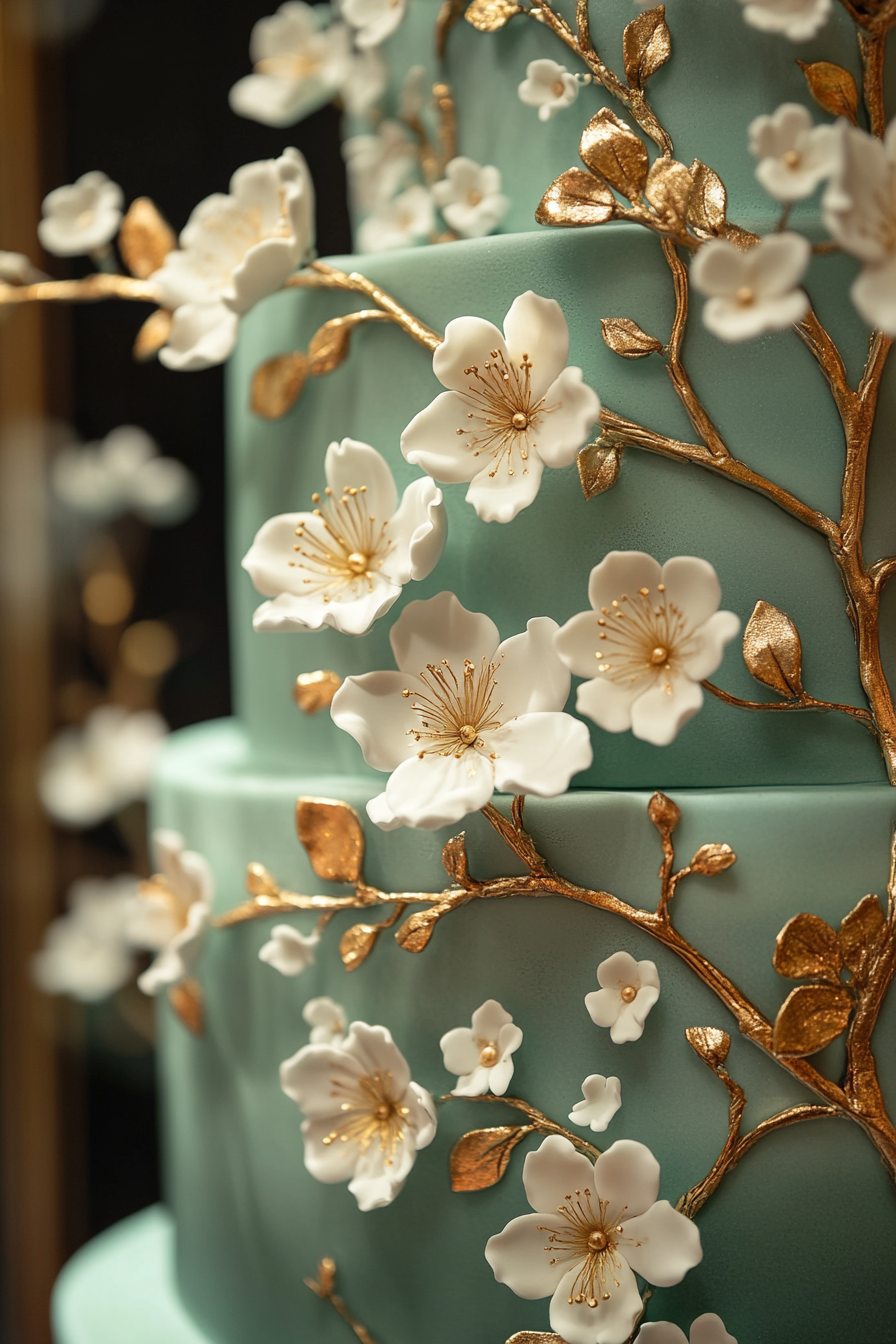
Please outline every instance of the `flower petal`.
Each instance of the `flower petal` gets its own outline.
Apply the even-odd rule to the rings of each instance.
[[[448,391],[437,396],[430,405],[417,414],[402,433],[400,443],[401,451],[408,462],[418,466],[434,479],[449,483],[469,482],[481,469],[481,463],[467,445],[465,436],[459,432],[467,426],[471,403],[457,391]]]
[[[658,746],[666,746],[672,742],[684,724],[699,711],[703,702],[703,691],[699,684],[681,676],[670,679],[668,683],[657,679],[653,686],[638,697],[632,707],[632,731],[634,736]]]
[[[687,1335],[676,1325],[669,1322],[648,1322],[640,1326],[638,1337],[642,1344],[688,1344]]]
[[[473,478],[465,498],[474,508],[482,521],[507,523],[513,520],[521,510],[532,504],[539,491],[544,464],[536,451],[531,450],[525,465],[521,467],[518,452],[502,458],[498,465],[481,469]]]
[[[410,1071],[407,1062],[386,1027],[379,1025],[372,1026],[360,1021],[352,1022],[341,1048],[357,1065],[363,1074],[379,1073],[390,1076],[393,1095],[399,1097],[406,1092],[410,1084]]]
[[[584,383],[581,368],[570,366],[565,368],[547,390],[545,410],[538,416],[536,446],[539,455],[548,467],[555,468],[564,467],[573,462],[579,449],[587,442],[592,426],[597,422],[600,412],[600,400],[592,388]]]
[[[302,578],[305,572],[289,562],[293,559],[297,527],[304,525],[316,530],[317,519],[310,513],[286,513],[269,518],[258,531],[252,544],[242,561],[242,567],[248,572],[257,591],[270,598],[288,591],[300,596],[303,590]]]
[[[512,1079],[514,1071],[514,1063],[511,1057],[501,1060],[488,1071],[487,1087],[495,1095],[504,1095]],[[522,1038],[522,1033],[520,1033],[520,1041]]]
[[[585,1007],[595,1024],[603,1028],[610,1028],[614,1026],[620,1011],[620,998],[617,989],[604,988],[597,991],[591,991],[584,998]]]
[[[462,757],[435,755],[415,756],[405,761],[391,774],[385,790],[386,801],[396,824],[429,830],[452,824],[471,812],[478,811],[491,799],[494,787],[494,775],[490,763],[477,751],[465,751]]]
[[[583,1126],[589,1126],[594,1133],[605,1131],[613,1117],[621,1107],[621,1086],[619,1078],[614,1076],[590,1075],[582,1082],[583,1100],[576,1103],[568,1117],[571,1123]]]
[[[492,1043],[497,1043],[499,1035],[502,1029],[513,1022],[512,1015],[507,1012],[499,1002],[493,999],[489,999],[476,1009],[472,1017],[472,1036],[477,1040]]]
[[[597,612],[602,612],[604,607],[611,607],[614,600],[619,601],[623,594],[633,595],[642,587],[653,588],[662,580],[662,570],[658,562],[648,554],[636,551],[612,551],[590,572],[588,594],[592,608]]]
[[[382,455],[368,444],[349,438],[329,444],[325,459],[325,473],[328,485],[337,499],[348,490],[365,487],[365,511],[379,522],[390,519],[395,512],[398,501],[397,491],[391,470]]]
[[[615,1044],[628,1043],[639,1039],[642,1035],[646,1018],[659,997],[659,988],[652,986],[642,986],[638,991],[635,999],[630,1003],[622,1002],[618,1015],[610,1030],[611,1038]]]
[[[667,606],[676,606],[684,615],[688,627],[692,629],[706,621],[718,609],[721,599],[721,587],[715,570],[711,564],[702,558],[690,556],[677,556],[667,561],[662,570],[662,582],[666,587],[665,598]]]
[[[789,293],[802,278],[811,257],[811,243],[803,235],[793,232],[771,233],[763,239],[757,247],[745,254],[751,265],[753,284],[757,294],[764,300],[779,297]]]
[[[749,267],[746,254],[737,249],[732,243],[722,239],[718,239],[706,243],[700,248],[691,265],[690,274],[692,283],[697,290],[706,296],[730,297],[743,285],[747,283],[749,276]]]
[[[498,644],[498,629],[486,614],[467,611],[453,593],[444,591],[429,599],[412,602],[405,607],[389,635],[397,665],[402,672],[419,675],[429,664],[437,664],[443,659],[453,662],[462,662],[465,657],[478,665],[482,659],[491,662]]]
[[[573,672],[580,677],[590,677],[594,674],[596,667],[600,631],[597,622],[597,615],[592,610],[574,615],[554,634],[554,646],[563,663]]]
[[[690,1344],[737,1344],[736,1340],[728,1333],[721,1318],[716,1313],[705,1313],[693,1321],[690,1331]]]
[[[561,1224],[556,1215],[556,1197],[551,1208],[541,1213],[523,1215],[510,1221],[501,1233],[491,1237],[486,1244],[485,1256],[498,1282],[506,1284],[517,1296],[527,1300],[533,1300],[551,1295],[562,1277],[562,1269],[551,1263],[551,1256],[545,1249],[547,1231]],[[535,1154],[529,1154],[526,1160],[530,1161]]]
[[[358,1149],[356,1144],[336,1142],[325,1144],[324,1140],[333,1131],[334,1117],[325,1119],[305,1120],[302,1125],[304,1140],[304,1165],[312,1176],[323,1183],[337,1183],[348,1180],[354,1173],[358,1157]]]
[[[598,982],[602,987],[620,991],[627,986],[640,984],[639,964],[631,954],[624,950],[620,950],[601,962],[597,969],[597,976]]]
[[[861,316],[872,325],[878,326],[889,335],[896,333],[896,254],[892,254],[882,265],[865,265],[849,291],[854,303]]]
[[[511,637],[500,644],[497,653],[500,665],[497,677],[498,694],[506,718],[537,711],[561,711],[568,697],[571,677],[554,647],[558,628],[556,622],[546,616],[529,619],[525,632]]]
[[[327,626],[349,635],[361,635],[366,633],[376,621],[390,609],[401,594],[400,586],[374,573],[367,588],[360,583],[355,584],[337,600],[326,604],[319,598],[298,596],[290,593],[281,594],[258,607],[253,616],[253,629],[260,632],[283,631],[315,631]],[[357,596],[350,595],[360,589]]]
[[[544,1139],[538,1149],[526,1155],[523,1170],[523,1182],[528,1202],[538,1215],[555,1214],[558,1206],[570,1190],[593,1187],[593,1167],[588,1158],[577,1151],[569,1140],[561,1136],[551,1135]],[[532,1296],[544,1296],[541,1292]]]
[[[195,371],[223,363],[231,353],[236,341],[239,318],[222,302],[183,304],[175,310],[171,330],[166,344],[159,352],[159,360],[164,366],[177,371]]]
[[[412,697],[403,697],[403,690],[408,689],[409,679],[405,672],[382,671],[347,678],[334,696],[331,706],[331,717],[336,725],[353,736],[360,746],[366,762],[376,770],[394,771],[417,747],[411,732],[420,726],[419,716],[412,709]],[[414,691],[420,688],[418,683],[413,686]]]
[[[623,1260],[610,1270],[613,1277],[604,1281],[603,1292],[596,1292],[598,1307],[592,1308],[585,1303],[569,1303],[575,1281],[576,1269],[571,1270],[564,1278],[553,1296],[550,1307],[551,1328],[561,1335],[566,1344],[626,1344],[629,1338],[642,1305],[634,1275]]]
[[[741,623],[736,614],[728,611],[718,611],[704,623],[690,643],[688,653],[680,658],[681,669],[693,682],[701,681],[712,674],[721,663],[725,647],[740,631]]]
[[[619,684],[602,676],[582,683],[577,689],[576,708],[578,713],[589,718],[605,731],[622,732],[632,727],[632,707],[644,690],[644,679]]]
[[[496,789],[510,793],[527,793],[539,797],[554,797],[565,792],[573,775],[589,767],[593,759],[590,735],[585,724],[567,713],[529,713],[508,722],[495,732],[486,734],[486,747],[498,757],[494,762],[494,781]]]
[[[418,1150],[428,1146],[435,1136],[437,1129],[437,1116],[434,1099],[426,1089],[412,1081],[409,1085],[404,1097],[404,1103],[409,1109],[408,1119],[414,1130],[416,1147]]]
[[[440,1040],[444,1066],[448,1072],[458,1075],[470,1074],[479,1064],[480,1049],[470,1028],[455,1028],[444,1034]]]
[[[339,1103],[333,1098],[333,1078],[347,1078],[354,1081],[365,1072],[352,1057],[347,1057],[344,1049],[331,1046],[307,1045],[280,1065],[280,1080],[282,1089],[311,1120],[330,1120],[339,1113]]]
[[[600,1199],[608,1203],[607,1223],[626,1222],[644,1213],[653,1206],[659,1189],[660,1167],[652,1152],[642,1143],[624,1139],[617,1141],[598,1158],[594,1166],[593,1187]],[[624,1253],[630,1259],[627,1244]]]
[[[508,353],[503,336],[493,324],[476,316],[463,316],[451,320],[447,325],[444,339],[433,354],[433,371],[443,386],[457,392],[466,393],[470,392],[471,376],[465,371],[473,365],[484,364],[494,350],[507,357]]]
[[[624,1219],[625,1240],[621,1239],[619,1248],[635,1271],[655,1286],[664,1287],[679,1283],[691,1268],[700,1263],[703,1255],[699,1232],[694,1222],[672,1208],[667,1200],[657,1202],[642,1214]]]
[[[444,506],[442,493],[426,475],[414,481],[405,490],[400,506],[389,522],[388,533],[391,543],[381,570],[384,576],[402,584],[412,580],[421,580],[427,577],[441,557],[447,535],[447,516]]]
[[[490,1091],[492,1070],[478,1063],[472,1070],[459,1076],[456,1084],[452,1091],[454,1095],[467,1097],[484,1095]]]
[[[279,289],[284,281],[295,269],[300,258],[295,238],[265,238],[248,250],[231,272],[232,296],[227,299],[228,305],[237,314],[244,314],[259,301]]]
[[[508,356],[513,363],[519,365],[526,355],[532,364],[531,381],[532,402],[538,402],[560,374],[566,364],[569,347],[569,331],[562,309],[556,300],[540,296],[529,290],[514,300],[504,320],[504,329]]]

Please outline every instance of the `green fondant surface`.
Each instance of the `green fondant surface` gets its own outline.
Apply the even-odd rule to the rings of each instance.
[[[181,1297],[200,1328],[219,1344],[341,1344],[347,1328],[302,1285],[323,1254],[336,1259],[343,1296],[380,1344],[502,1344],[514,1331],[548,1329],[547,1301],[524,1302],[495,1282],[482,1254],[486,1239],[526,1210],[518,1151],[501,1185],[475,1194],[450,1193],[447,1155],[462,1131],[514,1118],[500,1107],[457,1101],[441,1107],[439,1132],[390,1208],[361,1214],[344,1186],[319,1185],[304,1171],[300,1113],[278,1088],[278,1065],[309,1039],[300,1011],[309,997],[329,993],[353,1016],[389,1026],[420,1084],[441,1095],[454,1081],[443,1069],[437,1040],[489,997],[499,998],[524,1031],[511,1090],[564,1122],[588,1073],[617,1074],[624,1103],[599,1145],[624,1137],[647,1142],[662,1164],[661,1196],[674,1200],[708,1170],[725,1140],[728,1094],[685,1043],[685,1027],[710,1024],[733,1032],[729,1068],[748,1095],[747,1126],[809,1096],[737,1032],[725,1009],[672,955],[618,918],[553,897],[474,903],[441,923],[425,953],[408,955],[386,933],[366,964],[347,976],[336,947],[352,917],[339,915],[323,935],[315,966],[288,980],[257,959],[277,917],[212,933],[197,969],[206,1003],[207,1034],[193,1039],[163,1005],[161,1013],[168,1193],[178,1225],[178,1274]],[[870,1143],[848,1122],[821,1121],[769,1136],[747,1155],[698,1217],[706,1258],[682,1283],[653,1297],[648,1316],[687,1325],[703,1311],[717,1311],[740,1344],[839,1344],[857,1336],[881,1344],[892,1336],[894,1296],[889,1266],[896,1228],[896,1201]],[[684,815],[675,837],[680,864],[704,842],[729,842],[739,859],[716,879],[691,878],[674,898],[679,929],[772,1018],[791,986],[770,968],[775,935],[794,912],[813,911],[835,925],[869,890],[883,893],[896,797],[884,784],[837,787],[672,791]],[[258,859],[293,890],[320,891],[292,828],[296,795],[311,792],[363,806],[376,785],[368,777],[280,770],[261,760],[240,725],[224,721],[175,735],[163,753],[155,795],[153,824],[177,828],[213,865],[219,913],[242,901],[245,864]],[[560,799],[527,804],[527,822],[540,848],[562,873],[646,907],[656,903],[659,843],[646,814],[646,792],[580,791]],[[656,961],[663,989],[640,1041],[617,1047],[590,1020],[581,1001],[596,985],[596,964],[619,948]],[[394,890],[442,887],[439,852],[448,833],[380,832],[367,823],[367,877]],[[483,876],[514,870],[500,843],[478,814],[466,822],[472,871]],[[880,1018],[874,1041],[888,1105],[896,1106],[896,1006],[891,999]],[[837,1043],[815,1059],[828,1076],[840,1076],[843,1049]],[[299,914],[288,921],[308,934],[314,919]]]

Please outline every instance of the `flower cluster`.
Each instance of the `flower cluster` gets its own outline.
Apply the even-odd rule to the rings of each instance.
[[[83,878],[73,884],[67,895],[67,913],[53,921],[46,929],[43,944],[32,960],[32,975],[39,988],[47,994],[65,994],[85,1002],[94,1002],[105,998],[127,983],[134,973],[133,939],[130,935],[137,900],[138,879],[128,874],[110,879]]]
[[[145,796],[153,763],[167,731],[165,721],[154,711],[131,713],[118,705],[106,705],[93,710],[82,728],[65,728],[53,739],[43,755],[39,777],[39,790],[42,803],[52,818],[63,825],[78,828],[93,826],[127,805]]]
[[[197,492],[195,478],[178,460],[159,455],[156,443],[145,431],[135,426],[122,426],[110,432],[100,443],[65,447],[55,458],[52,468],[52,484],[55,495],[65,507],[92,520],[106,522],[130,511],[151,525],[169,526],[183,521],[195,507]]]

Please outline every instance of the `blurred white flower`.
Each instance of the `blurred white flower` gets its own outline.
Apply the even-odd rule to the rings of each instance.
[[[398,121],[387,119],[380,123],[375,133],[352,136],[342,143],[342,153],[346,163],[353,208],[360,214],[366,214],[391,200],[401,188],[418,159],[417,149],[408,137],[405,127]]]
[[[19,286],[37,283],[48,278],[43,272],[37,269],[26,255],[16,252],[0,251],[0,282],[11,285]]]
[[[464,238],[483,237],[493,232],[506,214],[510,204],[509,198],[501,193],[501,173],[493,166],[481,166],[463,156],[452,159],[445,167],[445,178],[432,186],[432,195],[450,228]]]
[[[526,78],[518,87],[518,94],[524,104],[538,108],[539,120],[546,122],[563,109],[571,105],[577,98],[580,86],[579,80],[562,65],[550,59],[537,59],[527,63]]]
[[[357,240],[359,251],[363,253],[379,252],[414,246],[429,239],[434,229],[435,213],[432,196],[424,186],[413,185],[390,201],[381,204],[360,226]]]
[[[744,16],[747,23],[762,31],[781,34],[793,41],[804,41],[813,38],[829,18],[832,0],[739,0],[745,6]]]
[[[809,307],[809,296],[798,286],[810,261],[811,247],[807,238],[792,231],[767,235],[746,253],[724,239],[713,240],[702,246],[691,266],[691,282],[708,300],[703,309],[703,324],[722,340],[734,342],[752,338],[764,332],[785,329],[800,321]]]
[[[824,221],[836,242],[847,252],[864,264],[850,291],[855,306],[866,321],[891,335],[896,334],[896,123],[895,119],[888,128],[883,141],[841,121],[834,129],[839,142],[839,161],[822,198]]]
[[[85,878],[74,883],[67,895],[68,913],[52,922],[45,932],[43,945],[32,961],[32,975],[39,988],[48,994],[67,994],[85,1002],[95,1002],[107,997],[130,979],[134,971],[134,962],[127,935],[128,920],[137,898],[138,879],[128,874],[109,879]]]
[[[388,67],[379,52],[373,48],[352,55],[338,91],[346,113],[351,117],[363,116],[381,98],[388,84]]]
[[[39,772],[39,793],[45,809],[59,823],[76,828],[91,826],[145,795],[155,757],[168,730],[162,717],[153,711],[129,712],[119,705],[106,705],[93,710],[82,728],[64,728],[51,742],[44,753]]]
[[[84,173],[74,184],[60,187],[49,193],[42,203],[43,218],[38,225],[38,237],[45,250],[57,256],[64,257],[94,253],[105,247],[116,235],[121,223],[124,200],[121,188],[100,171]]]
[[[838,158],[839,139],[836,129],[829,125],[815,125],[808,109],[802,104],[784,103],[770,116],[758,116],[748,126],[750,152],[759,160],[755,176],[768,193],[779,201],[790,202],[807,197],[835,168]]]
[[[131,511],[150,524],[168,526],[181,522],[193,512],[197,499],[197,488],[194,476],[176,459],[159,455],[156,443],[145,431],[135,426],[126,425],[113,430],[101,442],[83,447],[70,446],[60,451],[53,464],[51,479],[55,495],[67,508],[93,519],[106,521]]]
[[[272,967],[286,977],[296,977],[315,962],[315,950],[319,943],[319,935],[315,932],[307,936],[288,925],[282,924],[272,928],[270,939],[259,950],[259,959]]]
[[[354,39],[357,46],[362,49],[378,46],[399,27],[404,18],[407,8],[407,0],[341,0],[340,10],[342,18],[355,30]]]
[[[329,997],[323,996],[308,1000],[303,1009],[303,1018],[312,1028],[310,1035],[310,1043],[319,1045],[338,1044],[344,1035],[347,1027],[347,1018],[344,1008]]]
[[[139,989],[151,996],[190,977],[202,947],[210,921],[214,886],[209,864],[201,854],[186,849],[183,837],[175,831],[157,830],[152,837],[157,863],[161,871],[146,882],[140,884],[139,899],[148,903],[148,913],[142,925],[135,919],[129,926],[130,935],[135,938],[142,932],[151,934],[160,948],[158,955],[152,964],[138,979]]]
[[[568,1117],[571,1123],[582,1126],[589,1126],[593,1132],[604,1132],[621,1106],[621,1086],[619,1078],[614,1076],[608,1077],[599,1074],[588,1076],[582,1083],[583,1100],[576,1103]]]
[[[409,123],[415,123],[419,120],[423,110],[426,93],[426,71],[424,65],[414,65],[407,71],[401,89],[399,101],[399,115],[402,121]]]
[[[254,25],[250,40],[250,56],[255,72],[241,79],[231,88],[229,99],[232,110],[237,114],[273,127],[285,127],[295,123],[332,100],[345,80],[350,60],[350,33],[342,22],[324,26],[331,13],[327,5],[313,6],[298,0],[291,0],[280,6],[276,14],[261,19]]]

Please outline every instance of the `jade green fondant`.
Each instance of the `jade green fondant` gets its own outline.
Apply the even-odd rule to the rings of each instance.
[[[456,1100],[439,1108],[439,1131],[393,1206],[361,1214],[344,1186],[319,1185],[304,1171],[300,1113],[278,1088],[278,1065],[309,1038],[301,1007],[313,995],[330,994],[355,1017],[389,1026],[421,1084],[441,1095],[454,1081],[443,1069],[438,1040],[489,996],[499,998],[525,1032],[511,1089],[564,1122],[589,1072],[620,1076],[623,1104],[599,1146],[623,1137],[647,1142],[662,1164],[661,1196],[673,1201],[708,1170],[725,1140],[728,1093],[686,1045],[685,1027],[712,1024],[733,1033],[729,1070],[747,1091],[747,1126],[809,1095],[738,1034],[726,1011],[677,959],[620,919],[553,897],[474,903],[441,923],[427,951],[412,956],[385,934],[368,962],[350,976],[340,966],[336,944],[353,917],[340,915],[324,933],[315,965],[294,981],[257,960],[274,919],[216,932],[199,966],[206,1006],[206,1034],[197,1040],[164,1008],[162,1046],[168,1186],[178,1229],[178,1279],[190,1315],[217,1344],[341,1344],[347,1327],[302,1285],[323,1254],[335,1258],[345,1299],[381,1344],[500,1344],[518,1329],[548,1329],[547,1301],[525,1302],[495,1282],[482,1254],[486,1239],[526,1209],[519,1151],[499,1187],[475,1194],[450,1193],[447,1156],[464,1130],[514,1119],[500,1107]],[[843,1344],[861,1319],[862,1338],[881,1342],[891,1336],[893,1288],[882,1268],[896,1235],[896,1202],[874,1150],[856,1126],[820,1120],[772,1135],[746,1156],[698,1217],[706,1258],[678,1287],[656,1293],[648,1316],[687,1325],[703,1311],[717,1311],[740,1344]],[[739,855],[736,865],[717,879],[690,878],[675,897],[677,927],[771,1017],[793,985],[772,972],[774,936],[793,913],[808,909],[834,924],[869,891],[883,892],[896,798],[886,785],[855,786],[675,792],[684,817],[675,838],[681,863],[706,841],[728,841]],[[212,862],[220,913],[240,902],[245,864],[259,858],[293,890],[321,890],[293,833],[294,798],[306,792],[345,799],[362,811],[373,785],[365,778],[280,771],[259,763],[241,726],[224,721],[177,735],[164,756],[156,790],[154,824],[175,827]],[[582,792],[526,806],[529,825],[546,857],[567,875],[646,907],[656,903],[659,845],[642,792]],[[618,1047],[590,1021],[583,1004],[599,961],[620,948],[657,962],[663,990],[639,1041]],[[394,889],[441,887],[440,834],[381,833],[367,823],[367,876]],[[466,823],[472,869],[491,876],[513,867],[500,843],[478,815]],[[889,1104],[896,1105],[896,1010],[888,1004],[873,1039]],[[843,1067],[837,1044],[815,1060],[832,1077]],[[314,920],[307,914],[288,921],[308,933]]]

